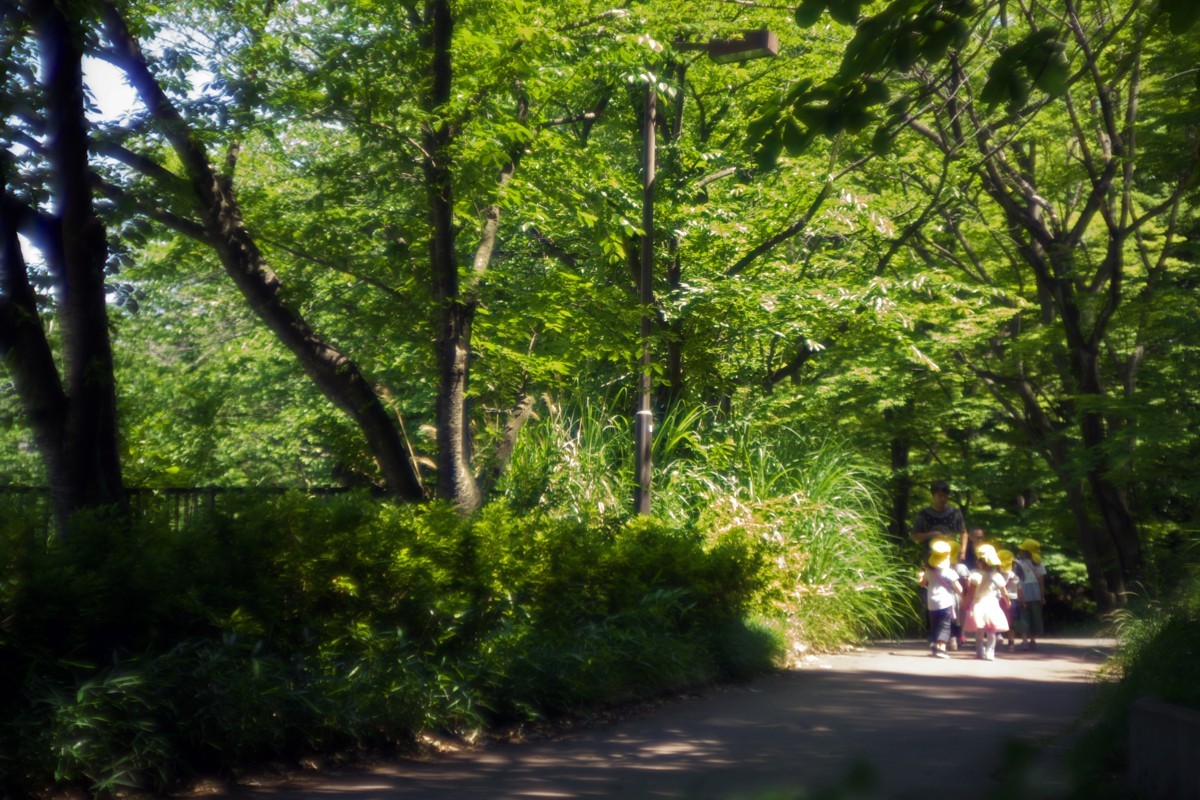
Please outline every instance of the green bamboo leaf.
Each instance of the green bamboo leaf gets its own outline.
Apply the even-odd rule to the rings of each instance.
[[[780,109],[776,107],[768,107],[761,115],[750,122],[747,127],[747,142],[751,150],[757,148],[778,126],[781,113]]]
[[[845,130],[853,134],[859,133],[872,123],[877,121],[878,117],[863,105],[857,104],[853,104],[847,106],[843,113],[844,124]]]
[[[984,105],[990,109],[1003,102],[1011,102],[1011,82],[1014,72],[1012,64],[1011,52],[1005,52],[999,56],[989,69],[987,80],[980,94],[980,98]]]
[[[1033,83],[1038,89],[1053,97],[1058,97],[1067,91],[1070,73],[1070,66],[1064,54],[1062,44],[1056,44],[1036,69],[1031,68],[1030,73],[1033,77]]]
[[[754,159],[757,167],[764,171],[773,169],[783,151],[783,139],[777,129],[760,142],[754,152]]]
[[[890,98],[890,94],[884,82],[876,79],[868,79],[863,83],[862,90],[862,96],[864,104],[868,107],[887,103]]]
[[[892,56],[897,67],[902,71],[908,71],[915,65],[921,54],[912,38],[905,36],[898,36],[892,50]]]
[[[873,153],[878,156],[887,156],[893,149],[895,141],[895,137],[887,125],[881,125],[876,131],[872,138],[871,148]]]
[[[787,104],[794,104],[802,100],[812,87],[812,80],[805,79],[797,82],[789,91],[786,97]]]
[[[1032,83],[1024,73],[1020,72],[1015,72],[1010,75],[1008,93],[1008,101],[1010,110],[1014,110],[1024,105],[1028,100],[1033,88]]]

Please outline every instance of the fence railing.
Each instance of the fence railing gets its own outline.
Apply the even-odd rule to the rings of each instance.
[[[140,487],[126,489],[134,516],[143,517],[161,514],[172,530],[179,531],[192,516],[202,510],[216,510],[225,498],[267,497],[277,496],[293,492],[318,496],[336,496],[353,490],[346,487],[293,488],[289,487],[207,487],[185,488],[151,488]],[[13,486],[0,486],[0,502],[8,513],[17,513],[23,518],[33,518],[48,534],[53,524],[53,513],[49,489],[45,487]]]

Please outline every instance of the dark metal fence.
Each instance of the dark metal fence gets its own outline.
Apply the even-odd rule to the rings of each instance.
[[[126,490],[135,516],[141,517],[160,516],[166,520],[172,530],[178,531],[192,517],[201,510],[216,511],[227,499],[280,496],[292,492],[316,496],[335,496],[352,490],[345,487],[292,488],[284,487],[199,487],[195,488],[130,488]],[[0,486],[0,502],[4,513],[16,515],[23,519],[33,519],[47,534],[53,526],[53,514],[49,489],[45,487]]]

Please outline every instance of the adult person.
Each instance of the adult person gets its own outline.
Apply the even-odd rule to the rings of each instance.
[[[950,486],[946,480],[935,480],[930,484],[931,504],[918,512],[909,536],[912,541],[923,544],[928,555],[929,540],[938,535],[958,539],[961,553],[967,552],[968,535],[964,517],[959,508],[949,504]]]
[[[969,570],[975,570],[977,566],[977,549],[986,542],[984,529],[978,527],[970,529],[967,541],[967,549],[964,551],[963,560]]]

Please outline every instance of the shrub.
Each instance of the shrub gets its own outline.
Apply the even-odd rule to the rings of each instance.
[[[1142,696],[1150,695],[1169,702],[1200,710],[1200,686],[1194,678],[1196,657],[1200,650],[1200,573],[1193,564],[1190,575],[1166,599],[1145,599],[1137,606],[1116,613],[1110,618],[1118,643],[1114,653],[1099,674],[1100,688],[1084,719],[1092,724],[1072,753],[1079,797],[1124,797],[1121,777],[1127,769],[1129,716],[1133,703]]]
[[[895,628],[911,593],[887,547],[875,490],[851,457],[835,446],[810,447],[789,431],[722,430],[711,415],[675,410],[656,430],[655,453],[664,475],[655,494],[661,518],[630,517],[628,470],[611,438],[629,426],[586,403],[577,414],[553,409],[518,448],[503,499],[465,520],[447,505],[399,506],[367,496],[233,495],[192,516],[181,529],[154,515],[135,521],[80,514],[67,544],[47,537],[13,514],[0,527],[0,716],[0,783],[29,793],[53,782],[81,785],[100,795],[134,785],[158,791],[197,771],[230,769],[246,761],[295,758],[305,753],[407,746],[422,729],[462,731],[574,713],[719,680],[748,678],[779,663],[785,642],[828,647]]]
[[[359,496],[316,499],[292,495],[264,500],[243,499],[196,518],[178,534],[156,523],[82,517],[69,543],[14,537],[0,596],[0,677],[5,678],[0,777],[27,792],[52,783],[80,785],[99,795],[133,786],[162,791],[184,776],[264,759],[295,758],[307,752],[405,746],[423,728],[459,731],[568,713],[771,668],[775,640],[743,621],[759,588],[762,562],[747,541],[715,541],[680,526],[646,518],[595,528],[535,511],[522,514],[496,503],[473,520],[462,520],[448,506],[400,507]]]

